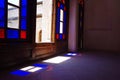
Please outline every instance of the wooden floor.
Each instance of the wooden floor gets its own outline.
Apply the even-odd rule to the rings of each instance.
[[[25,67],[25,66],[29,66],[35,64],[43,64],[48,65],[45,69],[41,70],[38,71],[33,73],[29,73],[28,75],[22,76],[12,74],[10,73],[20,68],[20,66],[18,67],[12,68],[14,69],[4,71],[0,71],[0,80],[120,80],[120,55],[116,54],[103,53],[99,52],[83,52],[81,53],[80,53],[76,56],[75,56],[68,60],[59,64],[44,63],[40,61],[35,62],[31,64],[22,65]]]

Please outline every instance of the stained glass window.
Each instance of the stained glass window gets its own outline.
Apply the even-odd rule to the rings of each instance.
[[[23,40],[27,39],[27,0],[8,0],[6,3],[6,0],[1,0],[0,3],[0,14],[1,12],[0,17],[0,40],[10,39],[11,41],[11,39],[18,40]],[[7,18],[7,24],[6,22],[5,18],[6,20]],[[6,11],[7,9],[7,13]]]
[[[66,36],[65,37],[66,33],[66,4],[65,0],[57,0],[57,8],[56,12],[57,10],[56,21],[56,39],[59,40],[64,40]]]

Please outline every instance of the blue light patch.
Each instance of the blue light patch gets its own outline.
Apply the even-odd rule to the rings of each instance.
[[[19,70],[17,70],[10,73],[13,75],[24,76],[25,76],[31,73]]]
[[[38,67],[40,67],[44,69],[45,67],[46,69],[48,65],[44,64],[33,64],[33,66]]]
[[[17,30],[7,30],[7,38],[12,39],[18,39],[19,37],[19,31]]]
[[[69,53],[65,54],[65,56],[76,56],[78,54],[74,53]]]

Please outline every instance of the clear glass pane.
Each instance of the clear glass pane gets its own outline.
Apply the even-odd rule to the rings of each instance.
[[[37,2],[42,2],[44,0],[37,0]]]
[[[63,11],[64,10],[60,9],[60,21],[63,21]]]
[[[60,22],[60,34],[63,34],[63,22]]]
[[[19,6],[20,0],[8,0],[8,2],[13,4]]]
[[[12,28],[19,29],[19,8],[9,5],[8,6],[8,28]]]
[[[38,4],[37,7],[37,15],[42,15],[43,9],[43,5],[42,4]]]

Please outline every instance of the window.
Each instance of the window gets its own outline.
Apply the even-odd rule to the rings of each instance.
[[[0,14],[1,12],[0,17],[0,41],[3,40],[3,41],[6,40],[26,40],[27,38],[27,0],[8,0],[6,3],[6,0],[1,0],[0,3]],[[5,14],[6,12],[7,9],[7,14]],[[6,24],[6,20],[7,18],[7,22]]]
[[[56,39],[59,40],[64,40],[66,36],[65,37],[66,33],[66,4],[65,0],[57,0],[57,9],[56,22]]]
[[[52,38],[51,40],[52,36],[52,7],[53,1],[51,0],[37,0],[37,10],[36,14],[37,12],[36,17],[36,37],[35,42],[38,43],[47,43],[52,42]]]

